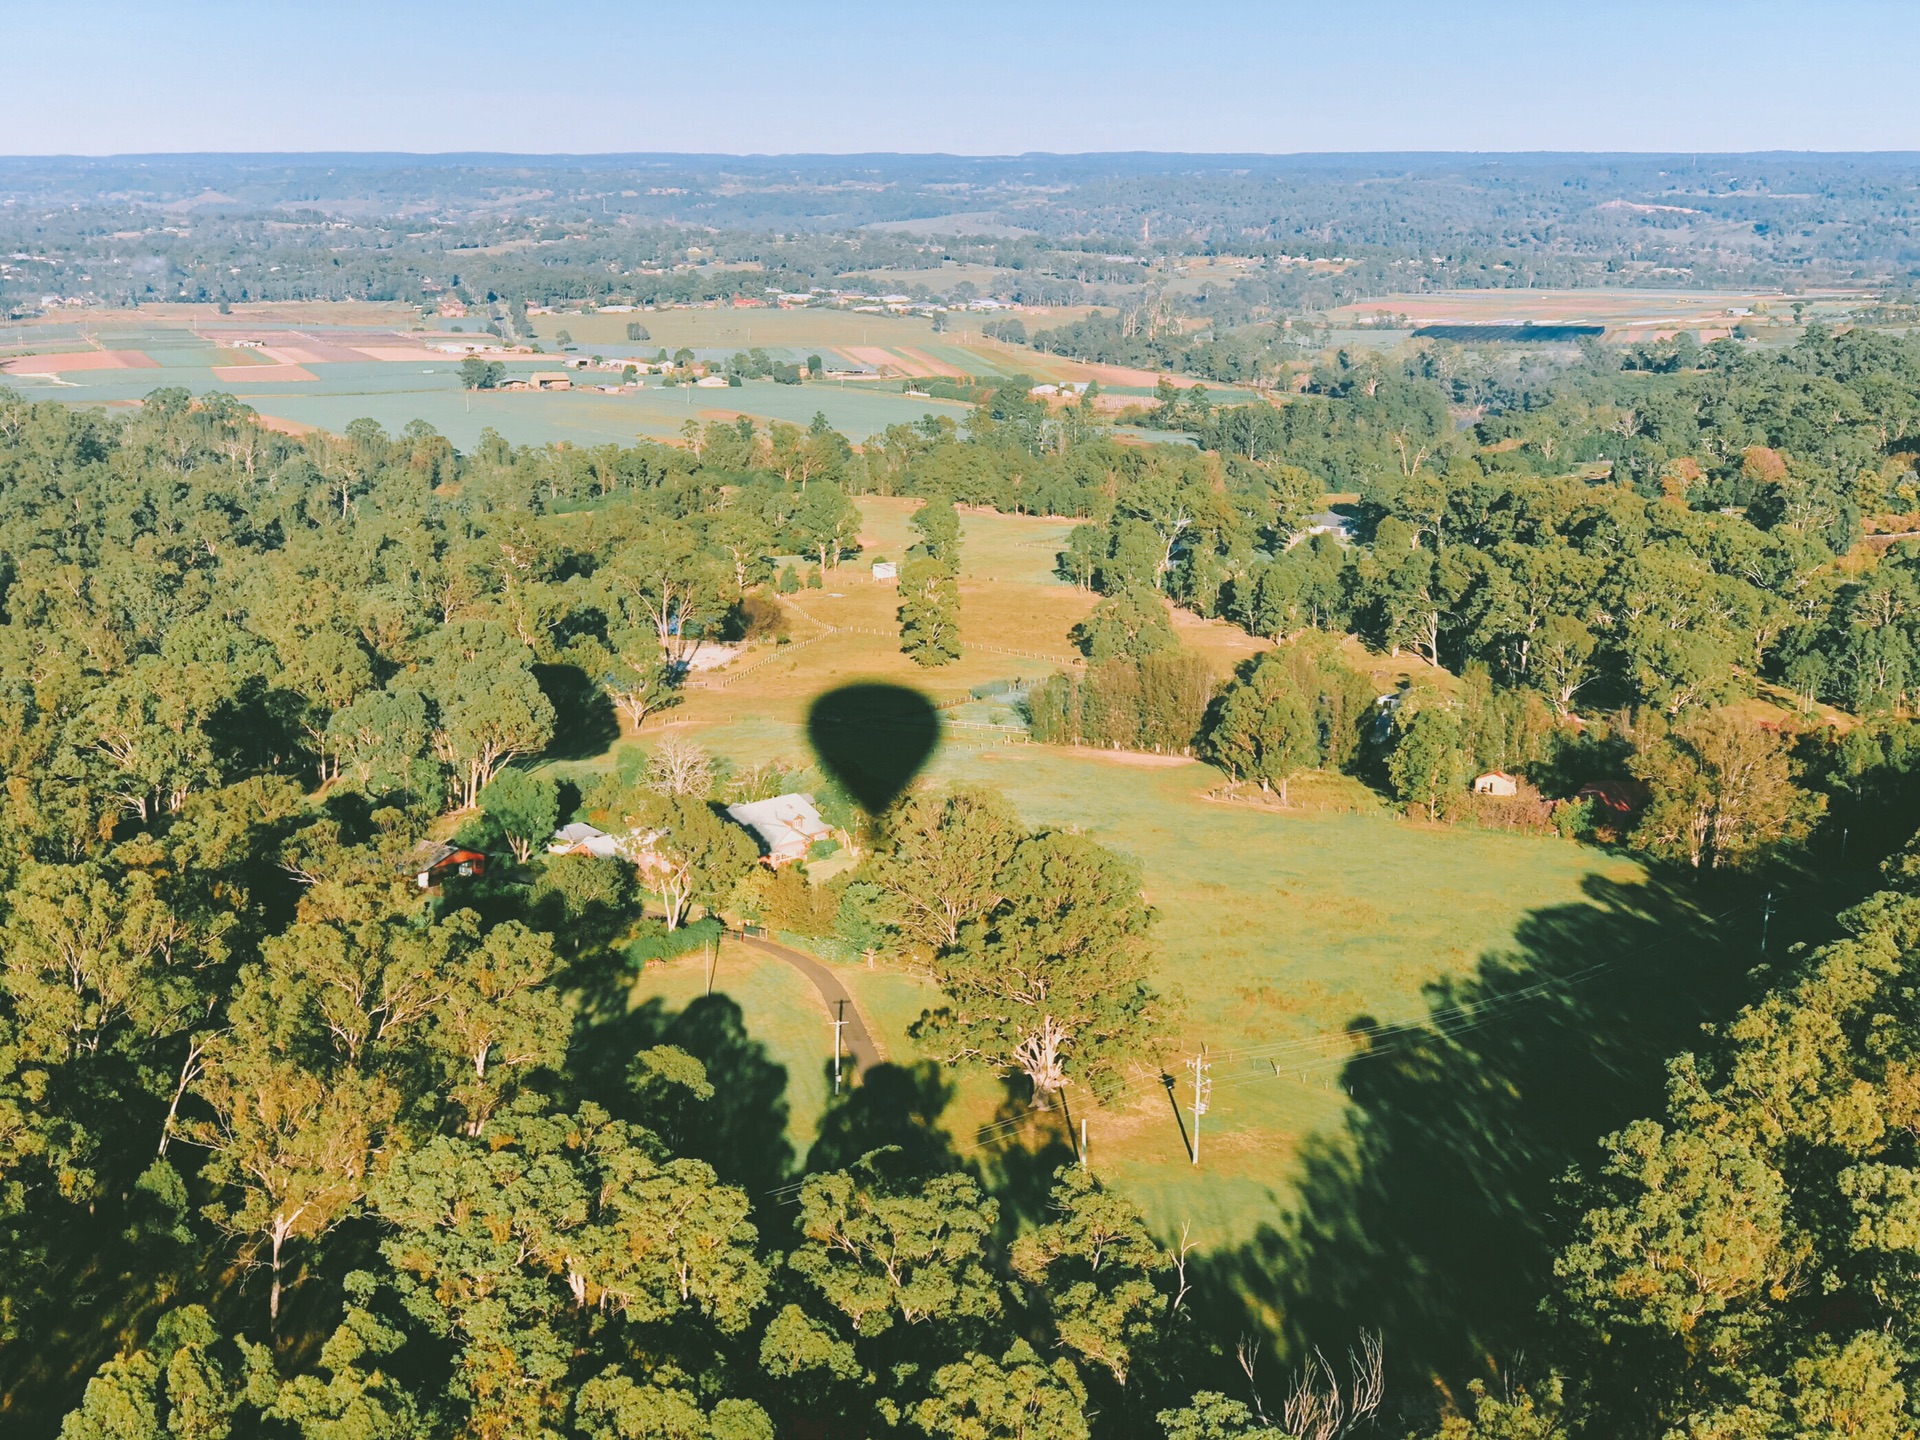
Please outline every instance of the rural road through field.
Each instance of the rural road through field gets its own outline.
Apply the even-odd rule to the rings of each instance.
[[[843,1044],[859,1070],[864,1071],[883,1062],[884,1057],[872,1037],[854,1000],[836,976],[816,959],[803,953],[772,941],[753,937],[738,937],[739,943],[785,962],[797,969],[813,984],[825,1002],[830,1018],[844,1013]]]

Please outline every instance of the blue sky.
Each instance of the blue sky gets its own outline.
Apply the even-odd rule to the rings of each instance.
[[[0,0],[0,152],[16,154],[269,150],[854,152],[1489,150],[1920,149],[1920,102],[1910,68],[1920,48],[1920,4],[1910,0],[1592,0],[1588,3],[1378,0],[1042,3],[701,0],[676,5],[429,0]]]

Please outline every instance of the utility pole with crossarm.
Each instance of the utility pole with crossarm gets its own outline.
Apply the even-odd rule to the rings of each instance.
[[[1201,1119],[1208,1109],[1212,1084],[1210,1076],[1211,1063],[1208,1054],[1207,1046],[1203,1044],[1198,1055],[1187,1062],[1192,1078],[1193,1091],[1192,1110],[1194,1121],[1191,1161],[1196,1167],[1200,1161]]]

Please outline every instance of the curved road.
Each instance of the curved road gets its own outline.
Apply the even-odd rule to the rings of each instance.
[[[798,970],[813,984],[825,1003],[830,1018],[843,1014],[846,1022],[842,1031],[843,1046],[858,1070],[864,1071],[883,1062],[885,1057],[873,1039],[853,998],[834,974],[813,957],[767,939],[736,935],[732,936],[738,943],[788,963]]]

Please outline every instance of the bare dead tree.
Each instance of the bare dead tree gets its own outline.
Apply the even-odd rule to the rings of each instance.
[[[1358,1349],[1348,1350],[1350,1378],[1345,1388],[1324,1354],[1317,1347],[1302,1367],[1282,1411],[1282,1429],[1301,1440],[1341,1440],[1372,1420],[1384,1397],[1383,1346],[1378,1333],[1361,1335]],[[1244,1358],[1241,1363],[1251,1379],[1251,1368]]]
[[[1198,1243],[1190,1238],[1191,1221],[1183,1222],[1180,1245],[1172,1257],[1177,1279],[1177,1288],[1169,1309],[1169,1315],[1180,1313],[1191,1288],[1187,1273],[1188,1256]]]
[[[700,745],[670,735],[662,740],[649,759],[647,777],[650,787],[663,794],[704,797],[712,790],[715,778],[712,758]]]
[[[1254,1335],[1243,1333],[1236,1348],[1236,1358],[1247,1379],[1254,1412],[1263,1425],[1271,1425],[1271,1419],[1259,1390],[1255,1373],[1261,1343]]]

